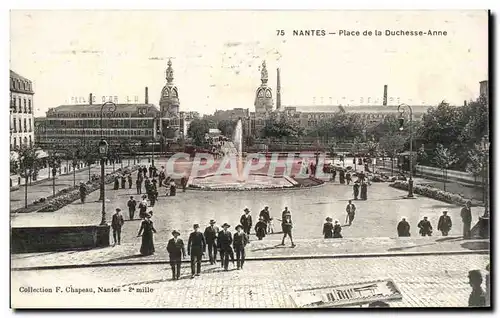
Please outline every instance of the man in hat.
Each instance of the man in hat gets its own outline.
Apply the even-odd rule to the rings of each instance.
[[[259,217],[259,218],[262,217],[264,222],[266,223],[266,233],[267,231],[267,225],[269,224],[270,220],[270,215],[269,208],[268,206],[264,206],[266,207],[260,212]]]
[[[119,246],[121,242],[121,230],[124,223],[124,219],[122,215],[121,214],[121,210],[120,208],[116,208],[115,212],[112,217],[111,228],[112,226],[114,243],[115,246],[118,243]]]
[[[349,223],[349,227],[351,225],[355,215],[356,208],[354,204],[353,205],[352,200],[349,200],[347,205],[346,207],[346,211],[347,215],[346,216],[346,220],[345,224]]]
[[[236,228],[237,231],[234,235],[233,242],[233,246],[235,250],[236,254],[237,262],[237,269],[243,269],[243,267],[245,259],[245,247],[248,243],[249,242],[247,234],[243,232],[243,228],[241,225],[237,225]]]
[[[452,222],[450,217],[447,215],[447,211],[443,211],[443,215],[441,216],[440,217],[438,221],[438,228],[437,226],[438,231],[441,231],[443,236],[448,236],[448,234],[452,226]]]
[[[332,219],[331,217],[327,217],[326,219],[326,223],[324,225],[323,230],[323,234],[325,239],[328,238],[333,238],[333,228]]]
[[[137,194],[141,194],[142,192],[142,186],[143,178],[141,173],[139,173],[137,178],[136,181]]]
[[[169,254],[170,263],[172,272],[172,280],[180,279],[181,260],[186,257],[186,253],[183,241],[179,238],[180,234],[178,231],[174,230],[172,232],[173,238],[168,241],[167,247],[167,251]]]
[[[250,214],[250,210],[247,208],[244,209],[244,214],[242,215],[240,219],[240,223],[243,227],[243,231],[248,235],[250,234],[250,230],[252,226],[252,218]]]
[[[282,222],[282,230],[284,234],[281,245],[284,245],[284,241],[287,236],[289,236],[291,241],[291,246],[294,247],[296,246],[293,241],[292,232],[293,225],[292,224],[291,213],[288,211],[286,214],[284,210]],[[287,212],[287,207],[286,210]]]
[[[403,217],[401,221],[398,224],[397,228],[398,236],[401,237],[409,237],[410,235],[410,224],[407,222],[405,217]]]
[[[256,235],[260,241],[262,238],[266,236],[267,230],[267,225],[265,221],[264,222],[264,217],[260,216],[259,219],[260,220],[256,223],[255,230]]]
[[[133,196],[130,196],[130,198],[127,204],[129,211],[129,220],[133,220],[134,218],[135,211],[136,209],[137,203]]]
[[[228,270],[229,258],[231,253],[233,252],[231,246],[232,242],[233,242],[231,233],[227,230],[230,226],[229,224],[225,223],[222,226],[223,230],[219,232],[217,240],[218,248],[220,249],[221,253],[221,265],[226,271]]]
[[[208,246],[208,252],[209,256],[210,264],[212,264],[216,263],[217,253],[217,247],[216,242],[218,232],[219,234],[219,229],[216,225],[215,226],[216,222],[215,220],[210,220],[210,225],[205,229],[204,234],[207,246]]]
[[[421,235],[422,236],[431,236],[432,234],[432,226],[430,222],[426,216],[424,216],[423,220],[420,221],[417,226],[420,229],[419,232]]]
[[[486,298],[483,290],[481,286],[482,282],[482,273],[478,270],[471,270],[468,275],[469,281],[470,286],[472,287],[472,291],[469,297],[468,306],[471,307],[484,307],[486,304]]]
[[[286,208],[282,211],[282,219],[284,219],[286,214],[290,214],[291,217],[291,213],[288,209],[288,207],[284,207]]]
[[[466,239],[470,238],[470,234],[472,218],[471,211],[471,201],[467,201],[464,207],[462,208],[461,212],[461,216],[463,223],[463,235],[464,239]]]
[[[188,242],[188,253],[191,257],[191,270],[192,274],[191,278],[193,278],[200,275],[201,269],[201,259],[205,252],[206,247],[206,243],[205,239],[203,235],[199,230],[199,225],[194,223],[193,227],[194,231],[190,234]],[[196,264],[196,270],[195,267],[195,262]]]
[[[360,189],[360,185],[358,180],[354,182],[353,188],[354,200],[358,200],[359,193]]]

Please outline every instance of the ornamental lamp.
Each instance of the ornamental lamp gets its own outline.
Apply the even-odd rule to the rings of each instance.
[[[99,154],[102,156],[100,157],[105,157],[107,155],[108,151],[108,144],[105,139],[101,139],[101,141],[99,143]]]

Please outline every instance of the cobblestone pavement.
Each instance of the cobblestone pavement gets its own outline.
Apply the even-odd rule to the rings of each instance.
[[[47,197],[53,194],[53,179],[47,179],[36,184],[28,185],[28,205],[37,200],[43,197]],[[25,187],[21,186],[19,190],[10,192],[10,210],[12,211],[25,206]],[[55,193],[65,188],[73,186],[73,173],[62,175],[56,176],[55,185]],[[81,181],[86,182],[89,178],[88,168],[75,172],[75,179],[77,185]],[[100,175],[100,165],[91,165],[91,175],[96,174]],[[111,173],[113,170],[113,165],[106,165],[106,173]],[[124,160],[122,165],[126,168],[128,161]],[[119,164],[115,164],[115,170],[122,166]]]
[[[294,306],[289,297],[289,293],[298,289],[332,286],[350,283],[367,282],[379,279],[392,279],[403,294],[403,300],[390,302],[392,307],[465,307],[471,290],[468,284],[467,274],[470,269],[484,269],[489,260],[488,255],[422,256],[333,259],[319,259],[276,261],[248,261],[242,271],[232,270],[225,272],[217,265],[203,264],[201,276],[189,280],[190,273],[189,264],[184,264],[181,270],[182,276],[179,281],[170,281],[171,273],[168,265],[153,265],[56,270],[12,272],[11,298],[13,308],[27,307],[90,308],[156,308],[160,307],[177,308],[290,308]],[[19,287],[52,288],[53,293],[21,293]],[[80,289],[87,288],[93,291],[85,293],[67,293],[66,288]],[[98,292],[98,287],[111,288],[119,288],[121,292]],[[62,292],[55,293],[56,286],[62,287]]]
[[[251,209],[255,224],[259,212],[265,205],[269,206],[272,217],[281,219],[281,212],[286,205],[291,210],[294,224],[293,234],[297,238],[321,238],[323,224],[327,216],[337,219],[343,224],[346,216],[345,209],[348,199],[352,199],[352,187],[338,184],[338,177],[336,182],[328,183],[318,187],[277,191],[215,192],[189,190],[184,193],[180,190],[176,197],[166,197],[164,188],[159,189],[160,195],[159,200],[155,206],[153,220],[158,231],[156,241],[165,241],[170,238],[171,229],[178,229],[183,237],[187,237],[194,223],[198,223],[203,227],[207,225],[210,219],[216,219],[219,225],[228,222],[231,226],[231,231],[237,225],[245,207]],[[420,196],[414,200],[402,199],[407,192],[389,187],[386,183],[373,183],[368,190],[368,201],[356,201],[357,210],[353,225],[344,227],[342,233],[346,238],[355,237],[393,237],[397,235],[396,228],[402,216],[406,216],[411,226],[412,236],[418,235],[417,223],[423,216],[427,216],[433,225],[437,228],[437,221],[443,210],[448,210],[454,225],[449,235],[461,235],[460,207]],[[75,225],[96,224],[101,220],[101,203],[96,201],[99,195],[98,190],[89,196],[86,204],[81,204],[77,201],[53,213],[36,213],[12,215],[11,226]],[[111,184],[106,187],[107,204],[106,208],[108,221],[116,207],[121,207],[125,218],[129,218],[126,203],[130,195],[139,199],[135,189],[113,190]],[[124,243],[137,242],[136,234],[140,225],[140,220],[126,221],[122,235]],[[473,208],[473,220],[477,220],[482,213],[481,208]],[[275,220],[275,230],[281,231],[279,221]],[[440,235],[435,228],[434,236]]]
[[[418,238],[364,238],[330,239],[299,239],[295,241],[296,247],[292,249],[288,240],[285,246],[278,246],[281,242],[277,236],[271,236],[261,241],[253,241],[246,247],[246,254],[248,259],[276,258],[332,256],[333,255],[346,257],[350,255],[364,256],[375,253],[392,255],[414,253],[428,253],[469,252],[481,250],[489,250],[489,240],[464,240],[459,237],[448,237],[444,239],[435,237]],[[139,254],[140,246],[140,239],[135,242],[106,248],[78,251],[74,251],[43,253],[15,254],[11,255],[11,268],[17,268],[74,265],[113,263],[129,264],[165,262],[168,258],[165,241],[156,241],[155,245],[156,253],[150,256],[144,257]]]

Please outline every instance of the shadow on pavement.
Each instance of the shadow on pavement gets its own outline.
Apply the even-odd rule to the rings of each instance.
[[[471,250],[489,250],[490,248],[490,242],[486,241],[487,242],[465,242],[461,244],[461,247]]]
[[[464,239],[461,237],[444,237],[442,238],[436,239],[436,242],[455,241],[459,241]]]
[[[264,251],[275,249],[287,248],[285,247],[287,246],[282,245],[278,244],[280,245],[270,246],[272,247],[259,248],[250,250],[251,252]]]
[[[426,243],[428,244],[423,244],[411,246],[402,247],[390,248],[386,251],[401,251],[410,249],[418,247],[434,245],[437,243]]]

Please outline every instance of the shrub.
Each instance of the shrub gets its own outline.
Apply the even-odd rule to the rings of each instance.
[[[414,193],[445,202],[459,205],[463,205],[469,200],[458,194],[448,192],[432,187],[428,185],[414,185],[413,189]],[[396,181],[389,186],[399,189],[404,190],[408,190],[408,182],[404,181]]]

